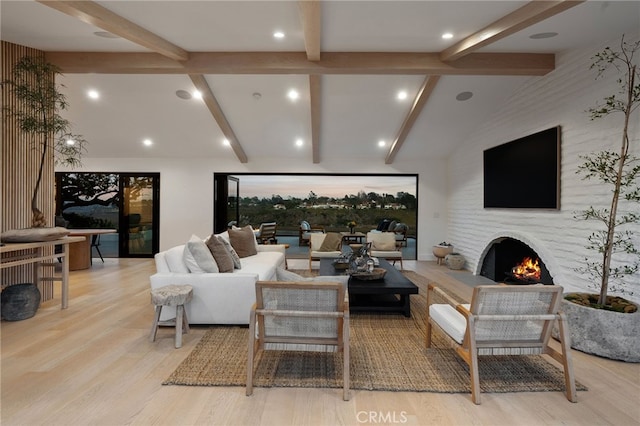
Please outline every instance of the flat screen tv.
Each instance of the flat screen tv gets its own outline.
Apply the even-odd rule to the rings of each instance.
[[[560,148],[561,130],[560,125],[552,128],[485,150],[483,159],[484,193],[484,208],[560,209]]]

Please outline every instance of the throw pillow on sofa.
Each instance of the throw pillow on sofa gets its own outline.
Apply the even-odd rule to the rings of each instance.
[[[236,269],[241,269],[242,267],[240,258],[235,250],[231,245],[229,241],[227,240],[222,236],[218,235],[217,238],[218,236],[219,241],[223,244],[229,253],[232,258],[235,270]],[[228,233],[227,236],[228,238]]]
[[[185,245],[183,255],[183,259],[191,273],[215,273],[220,272],[213,256],[204,242],[198,236],[193,235]]]
[[[206,241],[206,245],[209,249],[216,263],[218,268],[221,273],[233,272],[234,268],[234,263],[230,253],[222,242],[221,243],[222,239],[212,234]]]
[[[257,253],[257,244],[254,232],[250,225],[248,225],[242,228],[233,228],[228,231],[231,245],[235,250],[240,258],[256,255]]]

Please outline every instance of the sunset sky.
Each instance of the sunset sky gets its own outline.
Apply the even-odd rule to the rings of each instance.
[[[415,196],[417,185],[417,176],[352,176],[320,175],[239,175],[240,183],[240,197],[251,197],[268,198],[274,195],[279,195],[286,199],[290,196],[301,198],[307,198],[311,190],[318,196],[337,197],[341,198],[347,195],[355,195],[361,190],[367,193],[374,192],[380,194],[387,193],[395,196],[398,192],[406,192]]]

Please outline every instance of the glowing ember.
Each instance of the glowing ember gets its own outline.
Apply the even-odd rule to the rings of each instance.
[[[541,275],[541,269],[539,266],[539,260],[537,259],[534,260],[526,256],[521,263],[512,268],[512,275],[517,278],[521,280],[528,281],[534,281],[539,282]]]

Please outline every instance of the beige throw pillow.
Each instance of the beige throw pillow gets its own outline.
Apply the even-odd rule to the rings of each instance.
[[[212,234],[208,240],[207,238],[206,244],[214,258],[217,264],[218,268],[221,273],[233,272],[234,268],[234,264],[231,255],[219,238]]]
[[[372,248],[373,250],[386,251],[394,251],[396,250],[395,241],[378,241],[374,240],[372,243]]]
[[[229,237],[231,245],[235,250],[240,258],[256,255],[257,254],[256,241],[253,231],[250,225],[248,225],[242,228],[229,230]]]
[[[339,251],[341,250],[342,236],[337,233],[330,232],[327,233],[323,242],[319,250],[318,251],[322,252]]]

